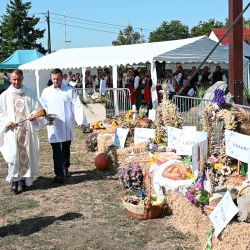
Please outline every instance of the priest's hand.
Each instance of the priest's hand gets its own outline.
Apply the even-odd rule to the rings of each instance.
[[[9,123],[8,121],[8,125],[7,123],[6,128],[10,129],[14,129],[16,125],[14,125],[16,124],[10,121]]]
[[[31,114],[26,118],[30,121],[33,121],[37,118]]]

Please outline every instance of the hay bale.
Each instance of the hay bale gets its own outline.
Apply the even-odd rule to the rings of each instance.
[[[206,235],[213,227],[213,226],[208,216],[202,214],[200,209],[187,200],[184,196],[176,192],[168,192],[166,196],[168,205],[172,211],[172,215],[170,218],[171,223],[179,230],[184,233],[190,233],[197,236],[201,244],[201,249],[206,245],[207,239]],[[232,249],[243,250],[250,249],[250,223],[242,223],[235,221],[233,221],[224,229],[218,238],[214,237],[212,241],[213,249],[220,250],[234,250]]]
[[[97,137],[97,149],[98,153],[100,153],[105,152],[108,147],[114,144],[114,141],[115,135],[113,134],[99,133]]]
[[[166,196],[167,198],[167,202],[169,206],[172,211],[171,221],[175,227],[184,233],[190,233],[196,235],[199,239],[201,243],[205,243],[206,241],[206,233],[210,231],[212,227],[212,224],[207,216],[201,213],[200,208],[199,208],[195,206],[182,195],[176,192],[168,192]]]
[[[150,163],[151,159],[149,155],[145,144],[136,144],[138,145],[131,144],[129,147],[116,150],[116,155],[118,166],[118,167],[122,168],[123,167],[127,167],[131,162],[136,163],[142,168],[143,172],[146,172],[150,167]]]

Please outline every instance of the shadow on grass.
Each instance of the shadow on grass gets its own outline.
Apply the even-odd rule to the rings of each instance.
[[[116,176],[117,172],[118,171],[114,170],[99,171],[95,169],[93,170],[88,170],[71,172],[72,176],[69,178],[65,178],[64,184],[58,184],[54,182],[54,177],[45,177],[41,176],[36,179],[33,184],[35,184],[28,190],[47,190],[45,189],[55,188],[59,186],[66,185],[72,185],[77,184],[83,182],[96,180],[96,181],[100,180],[111,179],[118,179],[117,174]]]
[[[13,224],[2,227],[0,227],[0,237],[4,237],[8,236],[13,235],[27,236],[35,233],[40,231],[45,228],[54,223],[57,221],[68,221],[76,219],[82,217],[82,214],[78,213],[67,213],[63,215],[58,217],[52,216],[39,217],[37,218],[32,218],[21,220],[21,222],[17,224]]]

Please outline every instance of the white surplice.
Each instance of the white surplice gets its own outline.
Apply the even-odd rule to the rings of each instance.
[[[77,93],[75,89],[68,85],[62,84],[60,88],[56,88],[52,85],[44,89],[41,95],[40,101],[42,105],[48,114],[53,114],[57,115],[57,117],[52,125],[47,125],[48,135],[48,139],[50,143],[55,143],[60,142],[71,141],[74,139],[74,135],[75,121],[79,125],[87,125],[88,123],[86,118],[84,114],[83,106]]]
[[[6,180],[10,182],[23,178],[30,178],[28,185],[32,184],[32,178],[34,174],[38,173],[40,161],[39,160],[39,140],[37,130],[41,128],[42,126],[38,119],[32,122],[28,121],[23,122],[14,129],[6,129],[6,125],[11,121],[17,123],[27,118],[27,116],[36,110],[42,108],[41,104],[30,90],[24,86],[20,89],[15,89],[12,84],[9,88],[0,95],[0,151],[8,165],[8,175]]]

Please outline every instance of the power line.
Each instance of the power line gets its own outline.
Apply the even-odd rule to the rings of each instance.
[[[122,28],[126,28],[128,26],[122,25],[118,25],[116,24],[103,22],[91,20],[89,19],[85,19],[76,17],[68,16],[65,15],[52,12],[50,13],[53,15],[61,16],[73,19],[85,21],[90,22],[97,23],[105,25],[113,26]],[[140,28],[136,27],[132,27],[135,29],[143,30],[152,32],[153,30],[143,28],[139,27]]]
[[[67,26],[72,27],[74,27],[84,29],[96,31],[107,33],[119,34],[118,32],[114,32],[110,31],[102,30],[91,28],[80,26],[73,25],[69,24],[67,24]],[[62,23],[51,21],[51,23],[57,24],[65,26],[65,25],[66,24]]]
[[[87,22],[82,23],[84,22],[74,21],[72,21],[67,19],[67,26],[69,22],[70,23],[74,23],[81,24],[86,24],[86,23]],[[53,20],[65,22],[65,19],[58,18],[52,17],[51,16],[51,20]],[[88,25],[94,26],[108,28],[106,26],[97,24],[87,24]],[[114,27],[114,29],[118,29],[116,28]]]

